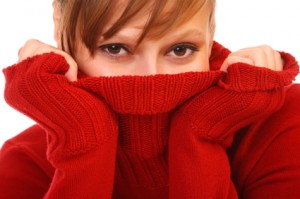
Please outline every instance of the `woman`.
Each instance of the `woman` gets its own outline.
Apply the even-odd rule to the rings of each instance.
[[[26,130],[18,136],[6,142],[0,153],[0,188],[5,198],[173,198],[283,198],[298,198],[295,188],[300,186],[300,156],[296,149],[299,143],[299,107],[296,103],[299,86],[290,84],[299,71],[295,58],[286,53],[279,53],[266,46],[245,49],[232,53],[213,40],[215,28],[214,13],[215,2],[211,0],[167,1],[113,1],[109,0],[95,1],[60,0],[53,3],[54,13],[56,48],[35,40],[30,40],[19,50],[19,63],[4,70],[6,81],[5,98],[10,105],[35,120],[38,124]],[[291,120],[283,116],[295,114]]]

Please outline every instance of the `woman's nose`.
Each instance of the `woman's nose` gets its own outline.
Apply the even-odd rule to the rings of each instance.
[[[139,70],[139,75],[153,75],[158,74],[159,70],[159,64],[157,56],[151,55],[144,55],[146,56],[141,56],[139,61],[138,68],[139,66],[138,72]]]

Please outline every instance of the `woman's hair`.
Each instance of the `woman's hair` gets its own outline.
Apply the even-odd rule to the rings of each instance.
[[[209,3],[211,8],[210,23],[214,23],[215,0],[125,0],[125,2],[120,0],[53,0],[57,2],[61,9],[62,13],[62,46],[65,48],[64,40],[67,42],[67,47],[71,55],[74,55],[74,49],[76,49],[75,40],[79,37],[84,43],[93,56],[97,46],[100,34],[105,39],[112,37],[128,23],[140,14],[146,12],[149,16],[147,23],[144,28],[142,35],[138,39],[137,44],[139,44],[146,36],[154,39],[162,36],[175,27],[176,27],[185,22],[198,12],[206,3]],[[118,20],[104,32],[104,28],[109,23],[111,18],[116,15],[118,3],[119,3],[122,2],[123,9]]]

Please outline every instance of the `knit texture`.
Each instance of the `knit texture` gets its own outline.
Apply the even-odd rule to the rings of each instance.
[[[175,199],[190,198],[237,198],[237,194],[230,177],[230,167],[224,146],[229,147],[237,130],[276,111],[282,104],[285,94],[283,86],[290,85],[299,68],[293,57],[288,54],[282,54],[286,61],[285,70],[269,76],[267,84],[253,82],[247,87],[243,82],[247,71],[251,69],[251,74],[257,77],[259,82],[264,82],[262,70],[245,64],[237,64],[235,70],[228,69],[228,75],[217,70],[230,52],[215,42],[211,59],[211,72],[193,72],[171,75],[137,76],[103,77],[83,77],[75,83],[68,83],[62,75],[66,69],[60,64],[56,64],[55,60],[61,60],[60,56],[52,53],[40,55],[28,59],[4,71],[7,80],[6,89],[6,99],[14,107],[37,121],[46,131],[49,138],[48,159],[56,169],[51,185],[45,198],[132,198],[171,198]],[[267,105],[266,114],[261,110]],[[52,71],[52,67],[64,68]],[[40,68],[45,69],[42,73],[37,72]],[[43,86],[34,87],[36,83]],[[28,75],[24,82],[24,74]],[[283,80],[278,85],[278,79]]]
[[[47,151],[48,159],[56,169],[53,179],[53,183],[47,194],[46,198],[74,198],[86,192],[80,189],[83,184],[88,183],[90,178],[98,176],[96,181],[90,184],[91,195],[86,193],[87,198],[95,197],[93,191],[99,190],[99,186],[104,187],[98,193],[99,197],[110,197],[112,193],[112,189],[114,172],[111,168],[115,168],[115,159],[118,128],[116,118],[112,111],[108,108],[107,104],[89,93],[69,83],[64,74],[68,68],[67,62],[63,57],[53,53],[48,53],[41,55],[36,55],[8,68],[4,69],[5,78],[7,79],[5,90],[5,99],[10,105],[34,120],[47,132],[48,144]],[[96,163],[92,162],[93,157],[97,157],[100,159]],[[84,176],[79,172],[84,172]]]
[[[280,52],[282,60],[284,61],[285,65],[284,71],[280,72],[261,67],[257,67],[254,71],[252,66],[244,64],[236,63],[231,65],[228,69],[228,75],[220,82],[220,86],[230,90],[234,90],[240,92],[248,91],[246,92],[273,90],[280,89],[287,85],[291,84],[291,82],[299,72],[299,68],[296,60],[288,53]]]
[[[220,80],[218,86],[213,86],[192,99],[185,102],[175,114],[172,121],[169,142],[169,163],[170,197],[173,198],[238,198],[234,185],[231,180],[230,175],[230,166],[225,149],[230,146],[236,133],[240,129],[271,115],[280,109],[284,101],[285,95],[285,90],[284,86],[291,84],[294,77],[298,74],[299,70],[297,63],[289,54],[282,53],[282,57],[286,62],[285,70],[282,72],[277,72],[262,68],[254,68],[248,64],[238,63],[234,64],[228,68],[228,75],[224,78]],[[216,190],[212,192],[206,190]],[[188,167],[186,162],[189,162]]]

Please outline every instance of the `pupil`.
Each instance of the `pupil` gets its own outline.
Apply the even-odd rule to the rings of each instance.
[[[181,56],[185,55],[186,51],[186,47],[182,46],[178,47],[176,47],[174,51],[174,52],[177,56]]]
[[[117,54],[120,53],[121,49],[120,46],[116,45],[110,45],[112,46],[108,47],[108,51],[113,54]]]

